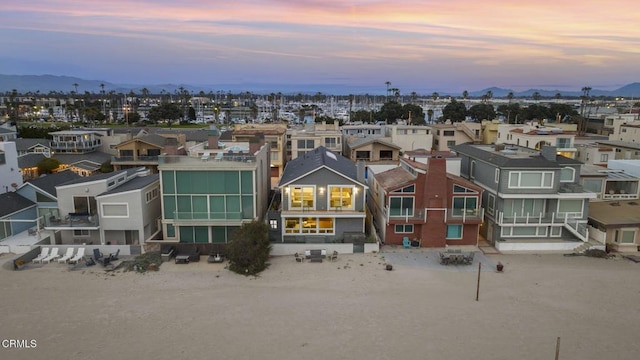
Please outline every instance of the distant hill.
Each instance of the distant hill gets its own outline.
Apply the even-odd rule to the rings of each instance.
[[[382,86],[366,86],[339,84],[267,84],[249,83],[204,85],[174,84],[116,84],[102,80],[88,80],[70,76],[44,75],[6,75],[0,74],[0,93],[10,92],[15,89],[22,93],[39,91],[42,95],[52,91],[68,93],[75,90],[74,83],[78,84],[77,91],[82,94],[86,91],[93,93],[100,93],[102,83],[106,92],[114,91],[118,93],[126,93],[133,91],[139,94],[142,88],[147,88],[151,94],[159,94],[163,92],[173,94],[182,87],[193,94],[201,91],[205,93],[221,91],[226,92],[233,92],[248,91],[261,94],[276,93],[280,92],[288,95],[297,93],[312,94],[319,92],[326,94],[365,94],[380,94]],[[504,98],[512,91],[515,97],[531,97],[533,93],[537,91],[544,97],[554,97],[556,93],[560,93],[563,97],[578,97],[582,95],[582,91],[565,91],[545,89],[531,89],[524,91],[516,92],[510,89],[495,87],[490,87],[482,90],[469,92],[469,97],[481,97],[489,91],[493,93],[493,98]],[[612,91],[595,89],[590,90],[590,96],[618,96],[640,98],[640,82],[635,82]],[[461,95],[455,93],[456,98]],[[440,95],[445,95],[444,90]],[[428,96],[429,92],[423,95]]]

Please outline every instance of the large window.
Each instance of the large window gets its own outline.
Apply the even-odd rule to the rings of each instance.
[[[394,196],[389,198],[389,204],[390,216],[400,217],[405,216],[413,216],[414,210],[414,197],[404,197]]]
[[[560,178],[560,182],[573,182],[575,177],[575,169],[574,169],[570,167],[566,167],[561,169]]]
[[[558,203],[557,217],[563,218],[566,216],[570,218],[581,218],[583,209],[583,200],[567,199],[559,200]]]
[[[615,242],[623,244],[633,244],[635,243],[635,239],[636,231],[634,230],[626,230],[622,229],[624,230],[616,230],[615,237]]]
[[[310,150],[311,150],[315,148],[314,141],[313,139],[300,139],[302,140],[297,140],[297,146],[299,150],[305,150],[303,149]]]
[[[334,234],[334,218],[303,217],[301,218],[285,218],[284,221],[286,234]]]
[[[492,215],[494,214],[495,204],[495,196],[492,194],[488,194],[487,203],[487,209],[486,209],[488,214]]]
[[[542,172],[520,171],[512,171],[509,175],[509,188],[545,188],[549,189],[553,188],[553,172]]]
[[[602,190],[602,179],[585,179],[583,182],[583,186],[586,191],[596,193],[600,193]]]
[[[97,214],[97,209],[96,198],[89,196],[74,196],[73,200],[74,202],[74,212],[77,214],[84,214],[93,215]]]
[[[505,217],[511,217],[515,216],[518,217],[522,216],[537,217],[545,215],[545,199],[505,199],[503,208]]]
[[[291,186],[290,189],[290,209],[296,209],[311,208],[311,209],[315,208],[315,204],[314,200],[315,196],[315,187],[311,186]]]
[[[462,225],[447,225],[447,229],[446,238],[449,239],[462,239],[462,233],[463,229]]]
[[[476,216],[477,212],[477,202],[478,198],[474,196],[470,197],[454,196],[453,199],[453,216],[463,216],[463,214]]]
[[[330,208],[350,209],[354,209],[353,187],[329,186],[329,204]]]
[[[337,145],[337,138],[331,137],[329,137],[324,139],[325,145],[324,143],[325,147],[330,148],[335,148]]]
[[[412,224],[396,224],[395,227],[395,233],[400,234],[414,233],[414,228]]]

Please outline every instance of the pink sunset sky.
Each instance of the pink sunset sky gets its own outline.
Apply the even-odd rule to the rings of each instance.
[[[120,83],[143,83],[238,84],[247,83],[379,85],[382,92],[387,80],[404,93],[415,92],[476,90],[496,86],[518,90],[541,88],[578,91],[582,86],[613,88],[640,80],[640,8],[636,0],[553,0],[519,1],[495,0],[401,1],[363,0],[345,1],[323,0],[237,0],[233,1],[177,0],[19,0],[0,3],[0,74],[45,74],[64,75]]]

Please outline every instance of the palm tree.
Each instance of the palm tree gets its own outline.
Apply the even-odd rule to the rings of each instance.
[[[540,98],[541,98],[541,94],[537,91],[535,91],[532,95],[533,100],[537,102],[539,102]]]
[[[557,103],[561,100],[562,97],[561,92],[560,94],[559,92],[555,94],[555,98]]]
[[[417,99],[417,94],[414,90],[410,95],[410,99],[411,103],[415,103]]]
[[[388,98],[390,91],[390,87],[391,83],[390,81],[386,81],[385,83],[386,87],[386,93],[385,102],[388,102]]]
[[[352,107],[354,99],[354,95],[353,94],[349,94],[349,115],[348,119],[350,123],[351,121]]]
[[[73,83],[72,86],[74,86],[75,90],[75,94],[76,93],[78,92],[78,88],[79,84],[77,83]]]
[[[464,101],[465,108],[467,108],[467,101],[469,94],[470,93],[466,90],[465,89],[462,93],[463,103]]]
[[[507,96],[507,97],[509,104],[511,104],[514,97],[514,93],[513,92],[509,92]]]

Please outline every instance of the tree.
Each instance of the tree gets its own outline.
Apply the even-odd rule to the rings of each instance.
[[[107,161],[101,164],[100,172],[103,173],[108,173],[113,172],[113,167],[111,163],[111,160],[107,160]]]
[[[394,123],[398,119],[402,118],[403,112],[403,107],[398,102],[394,101],[389,101],[383,105],[378,113],[376,113],[376,120],[380,121],[384,121],[389,124]]]
[[[497,115],[502,116],[506,119],[507,123],[516,123],[516,120],[519,116],[520,110],[521,112],[520,104],[516,103],[510,104],[502,104],[497,107]]]
[[[428,123],[432,123],[434,112],[434,110],[432,109],[428,109],[427,111]]]
[[[390,89],[391,82],[390,81],[386,81],[385,83],[386,87],[386,93],[385,102],[388,102],[388,100]]]
[[[231,241],[227,244],[226,251],[226,255],[229,260],[229,269],[237,273],[247,275],[256,275],[267,268],[269,255],[271,248],[271,244],[268,238],[269,227],[266,223],[259,221],[252,221],[254,222],[244,224],[232,234]]]
[[[152,108],[149,112],[149,118],[152,122],[157,123],[166,120],[171,124],[171,122],[181,118],[182,114],[181,110],[176,104],[172,103],[163,103],[160,105]]]
[[[414,104],[405,104],[402,108],[403,113],[402,115],[402,119],[410,120],[410,124],[419,125],[425,125],[425,117],[423,109],[419,106]]]
[[[541,99],[541,94],[537,91],[535,91],[532,95],[533,100],[537,102]]]
[[[476,121],[489,120],[493,120],[496,116],[496,114],[493,106],[489,104],[476,104],[471,107],[468,111],[468,115],[474,120]]]
[[[37,164],[38,173],[41,174],[50,174],[56,169],[60,166],[60,162],[56,159],[52,158],[46,158],[42,160]]]
[[[454,99],[452,99],[450,103],[445,106],[442,111],[444,120],[450,120],[453,122],[459,122],[465,120],[467,113],[466,107],[463,103],[459,102]]]

